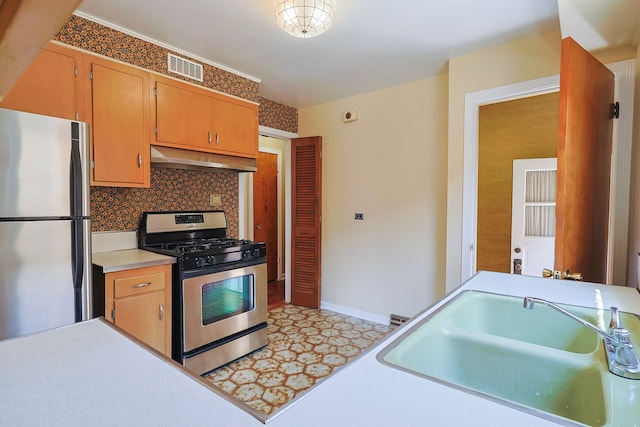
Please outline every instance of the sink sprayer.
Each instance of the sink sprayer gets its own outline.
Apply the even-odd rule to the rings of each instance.
[[[535,304],[541,304],[551,308],[565,315],[597,333],[603,337],[606,349],[606,353],[610,371],[619,376],[630,379],[640,379],[640,361],[638,358],[637,353],[631,340],[629,331],[625,329],[621,322],[617,307],[610,307],[611,318],[608,331],[602,329],[579,317],[574,315],[561,307],[553,303],[543,299],[532,297],[524,297],[524,308],[532,310]]]

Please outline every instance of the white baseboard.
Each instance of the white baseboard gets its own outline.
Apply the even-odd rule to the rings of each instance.
[[[381,324],[388,325],[390,324],[390,319],[387,317],[358,310],[322,301],[321,302],[320,308],[336,312],[342,314]]]

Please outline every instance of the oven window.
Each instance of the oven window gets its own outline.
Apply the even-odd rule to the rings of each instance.
[[[245,276],[236,277],[206,284],[202,286],[202,322],[203,326],[229,317],[253,310],[255,306],[255,281],[253,273]]]

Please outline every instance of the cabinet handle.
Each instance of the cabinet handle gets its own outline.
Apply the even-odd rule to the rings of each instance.
[[[159,307],[159,319],[162,320],[163,320],[164,314],[164,309],[162,304],[160,304]]]
[[[142,158],[141,153],[138,153],[138,168],[141,168],[142,164]]]
[[[210,131],[208,133],[208,143],[211,144],[212,142],[212,135]]]
[[[140,288],[148,286],[152,283],[150,282],[144,282],[146,283],[141,283],[134,285],[130,286],[133,288]]]
[[[220,133],[216,132],[216,145],[220,144],[219,143],[219,134]]]

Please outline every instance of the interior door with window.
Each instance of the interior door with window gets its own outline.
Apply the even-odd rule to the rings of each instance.
[[[553,267],[554,261],[556,186],[556,180],[557,158],[543,158],[541,159],[518,159],[513,161],[512,221],[511,240],[511,273],[541,277],[543,269]]]

